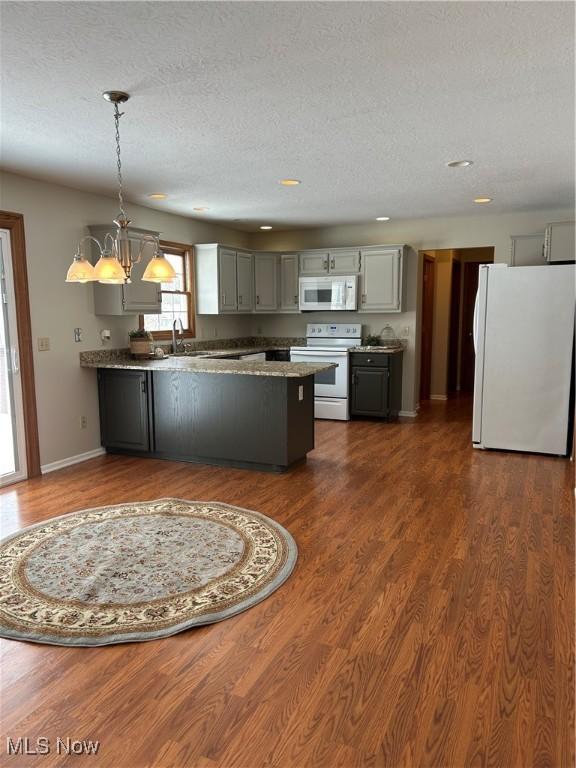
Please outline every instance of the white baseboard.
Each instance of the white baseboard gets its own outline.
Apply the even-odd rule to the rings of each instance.
[[[44,474],[52,472],[97,457],[106,453],[105,449],[102,447],[99,448],[47,464],[41,465],[41,473]]]
[[[400,410],[399,412],[399,416],[415,418],[418,414],[418,410]]]
[[[430,395],[430,400],[444,401],[448,400],[448,396],[446,395]]]

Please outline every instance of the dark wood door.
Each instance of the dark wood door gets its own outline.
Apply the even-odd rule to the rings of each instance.
[[[434,295],[434,260],[430,257],[424,255],[423,272],[422,326],[421,337],[421,358],[420,381],[420,399],[425,400],[430,398],[432,352],[433,315]]]
[[[388,388],[389,372],[387,368],[354,368],[352,376],[352,405],[351,410],[353,415],[362,415],[384,417],[388,417]]]
[[[461,277],[461,263],[457,259],[453,259],[451,267],[451,287],[450,310],[449,337],[448,360],[448,392],[455,392],[458,387],[458,367],[459,345],[460,317]]]
[[[478,285],[480,262],[465,262],[463,266],[462,311],[462,321],[460,377],[460,390],[466,392],[473,391],[474,384],[475,354],[473,338],[473,325],[474,309]]]
[[[139,371],[101,369],[98,374],[101,430],[101,443],[106,447],[134,451],[148,451],[150,447],[150,436],[148,402],[148,388],[147,373]]]

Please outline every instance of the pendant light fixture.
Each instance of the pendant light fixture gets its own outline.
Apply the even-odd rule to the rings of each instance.
[[[151,235],[144,235],[137,238],[130,238],[128,229],[130,222],[124,210],[119,122],[124,113],[119,111],[119,104],[123,104],[130,98],[129,94],[121,91],[105,91],[102,96],[114,106],[114,111],[117,169],[119,212],[114,222],[117,228],[115,234],[107,233],[102,243],[92,236],[85,236],[79,241],[75,255],[66,277],[67,282],[85,283],[92,281],[108,284],[131,283],[131,273],[133,266],[141,261],[145,247],[149,244],[154,248],[154,254],[143,273],[142,280],[156,283],[167,282],[176,279],[175,270],[161,251],[158,237]],[[97,244],[100,255],[95,267],[82,255],[82,246],[87,239]],[[137,256],[132,255],[131,240],[139,240]]]

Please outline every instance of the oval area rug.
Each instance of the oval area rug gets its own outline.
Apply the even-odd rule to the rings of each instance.
[[[168,498],[146,502],[128,503],[84,510],[53,518],[17,532],[0,542],[0,633],[2,637],[60,645],[93,646],[166,637],[194,626],[217,622],[245,610],[266,598],[288,578],[297,559],[297,547],[291,535],[279,524],[260,513],[217,502],[202,502]]]

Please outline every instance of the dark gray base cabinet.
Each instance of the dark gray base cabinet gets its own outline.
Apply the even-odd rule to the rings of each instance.
[[[101,442],[106,448],[127,450],[133,452],[148,452],[150,448],[150,402],[149,398],[150,374],[142,371],[103,369],[98,371],[99,403],[100,412]]]
[[[391,354],[381,353],[351,353],[351,398],[350,411],[352,416],[361,416],[392,420],[397,418],[401,405],[402,373],[402,353]]]
[[[150,373],[126,370],[100,369],[98,375],[99,387],[102,443],[109,452],[146,455],[151,457],[264,470],[283,471],[305,457],[314,447],[314,408],[313,377],[296,378],[238,375],[184,373],[167,371]]]

